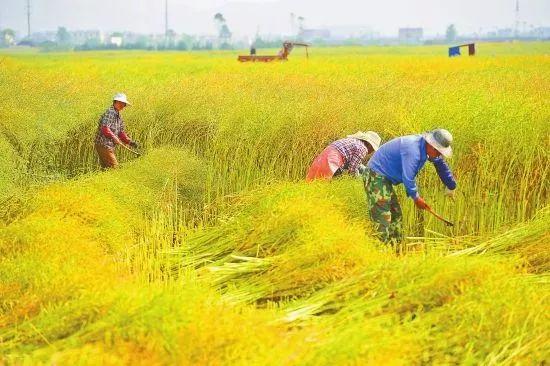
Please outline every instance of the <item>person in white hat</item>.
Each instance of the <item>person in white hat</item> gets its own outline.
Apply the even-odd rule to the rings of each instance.
[[[453,196],[457,185],[449,167],[443,158],[449,158],[452,154],[452,136],[447,130],[437,129],[422,134],[406,136],[393,139],[380,147],[369,160],[364,176],[365,188],[371,219],[376,223],[381,240],[385,242],[400,242],[402,238],[401,222],[402,218],[401,208],[392,186],[403,183],[405,187],[407,195],[414,200],[415,205],[420,209],[431,209],[419,194],[416,182],[416,176],[428,160],[433,163],[440,178],[446,187],[446,195]]]
[[[371,131],[363,132],[360,131],[355,134],[350,135],[345,138],[335,141],[325,148],[322,153],[315,158],[307,173],[306,181],[311,181],[317,179],[322,179],[329,180],[346,170],[352,175],[359,175],[361,165],[366,156],[379,148],[381,141],[380,136],[376,133]]]
[[[126,144],[134,148],[138,148],[138,143],[134,141],[126,134],[123,120],[120,113],[127,105],[131,105],[127,99],[126,95],[122,93],[117,93],[113,98],[113,103],[102,115],[99,121],[98,129],[95,138],[95,149],[99,158],[102,169],[115,168],[119,165],[115,155],[115,149],[116,145]]]

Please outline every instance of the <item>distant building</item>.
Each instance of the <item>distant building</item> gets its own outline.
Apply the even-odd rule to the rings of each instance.
[[[412,44],[418,44],[422,42],[423,38],[423,28],[400,28],[399,31],[398,36],[399,40],[401,43]]]
[[[299,33],[299,38],[305,41],[310,41],[318,39],[323,39],[325,40],[330,38],[331,34],[330,30],[326,29],[302,29]]]
[[[123,35],[123,39],[125,44],[135,44],[141,41],[146,37],[148,41],[152,38],[149,36],[145,36],[139,33],[129,32],[124,32]]]
[[[110,45],[114,45],[118,47],[121,47],[123,42],[123,37],[118,35],[111,35],[109,39],[109,43]]]
[[[515,33],[514,29],[510,28],[507,28],[503,29],[498,29],[496,33],[496,36],[499,38],[514,38],[515,34]]]
[[[533,29],[532,34],[534,36],[537,38],[542,39],[550,39],[550,27],[540,27]]]
[[[45,32],[38,32],[32,33],[29,40],[33,43],[38,44],[46,42],[55,42],[57,38],[57,32],[53,31],[47,31]]]
[[[80,45],[84,44],[89,41],[93,40],[95,41],[96,40],[103,44],[104,40],[104,37],[102,32],[98,30],[86,30],[82,31],[74,31],[70,32],[72,41],[75,45]]]

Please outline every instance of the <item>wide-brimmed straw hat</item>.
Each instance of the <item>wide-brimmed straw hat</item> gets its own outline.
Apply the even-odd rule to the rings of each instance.
[[[125,103],[125,104],[130,106],[132,105],[128,100],[126,94],[122,93],[118,93],[113,97],[113,101],[119,101]]]
[[[371,131],[363,132],[364,131],[360,131],[356,133],[352,135],[350,135],[346,136],[349,138],[355,138],[369,143],[376,152],[379,149],[381,141],[382,141],[381,137],[375,132]]]
[[[450,132],[444,129],[436,129],[434,130],[423,133],[423,136],[427,143],[432,146],[441,153],[444,157],[449,158],[452,156],[452,149],[451,145],[453,141],[453,138]]]

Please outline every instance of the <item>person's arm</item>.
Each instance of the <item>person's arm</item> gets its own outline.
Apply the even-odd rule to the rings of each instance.
[[[444,159],[440,157],[431,160],[441,181],[451,191],[456,189],[457,183],[452,173],[450,168]]]
[[[415,200],[420,197],[418,191],[416,180],[417,171],[416,169],[418,157],[410,146],[403,146],[400,153],[401,154],[402,172],[402,179],[406,190],[407,196]]]
[[[106,125],[102,125],[101,128],[101,132],[105,137],[113,139],[116,137],[109,127]]]
[[[349,162],[348,166],[348,170],[349,174],[353,175],[357,175],[360,174],[359,169],[359,167],[364,159],[368,152],[368,149],[364,146],[362,142],[360,142],[361,145],[357,148]]]
[[[414,148],[414,146],[404,146],[401,151],[402,165],[402,179],[408,196],[413,199],[415,204],[417,208],[421,209],[425,209],[429,210],[431,208],[418,193],[418,188],[416,183],[416,179],[419,154]]]
[[[119,139],[126,144],[131,144],[132,140],[129,137],[125,132],[126,131],[121,131],[118,135]]]
[[[125,126],[123,121],[121,121],[121,131],[118,136],[124,143],[134,148],[139,148],[139,145],[137,141],[135,141],[128,136],[125,131]]]

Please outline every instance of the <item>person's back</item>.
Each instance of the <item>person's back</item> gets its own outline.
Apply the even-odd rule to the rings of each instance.
[[[351,175],[359,175],[362,161],[368,154],[378,149],[381,139],[376,133],[371,131],[363,132],[360,131],[355,134],[333,142],[323,150],[321,154],[316,157],[309,169],[306,178],[307,182],[316,179],[330,179],[341,174],[343,170],[347,170]]]
[[[368,168],[372,169],[373,171],[386,177],[394,184],[404,183],[407,190],[408,195],[412,197],[416,196],[416,186],[414,179],[427,160],[426,150],[424,140],[421,135],[409,135],[396,138],[381,146],[374,154],[368,163]]]
[[[347,137],[333,142],[330,145],[340,152],[344,158],[346,164],[341,168],[345,169],[349,169],[354,174],[357,170],[357,166],[361,161],[368,153],[368,149],[362,141],[358,139],[354,138]]]

